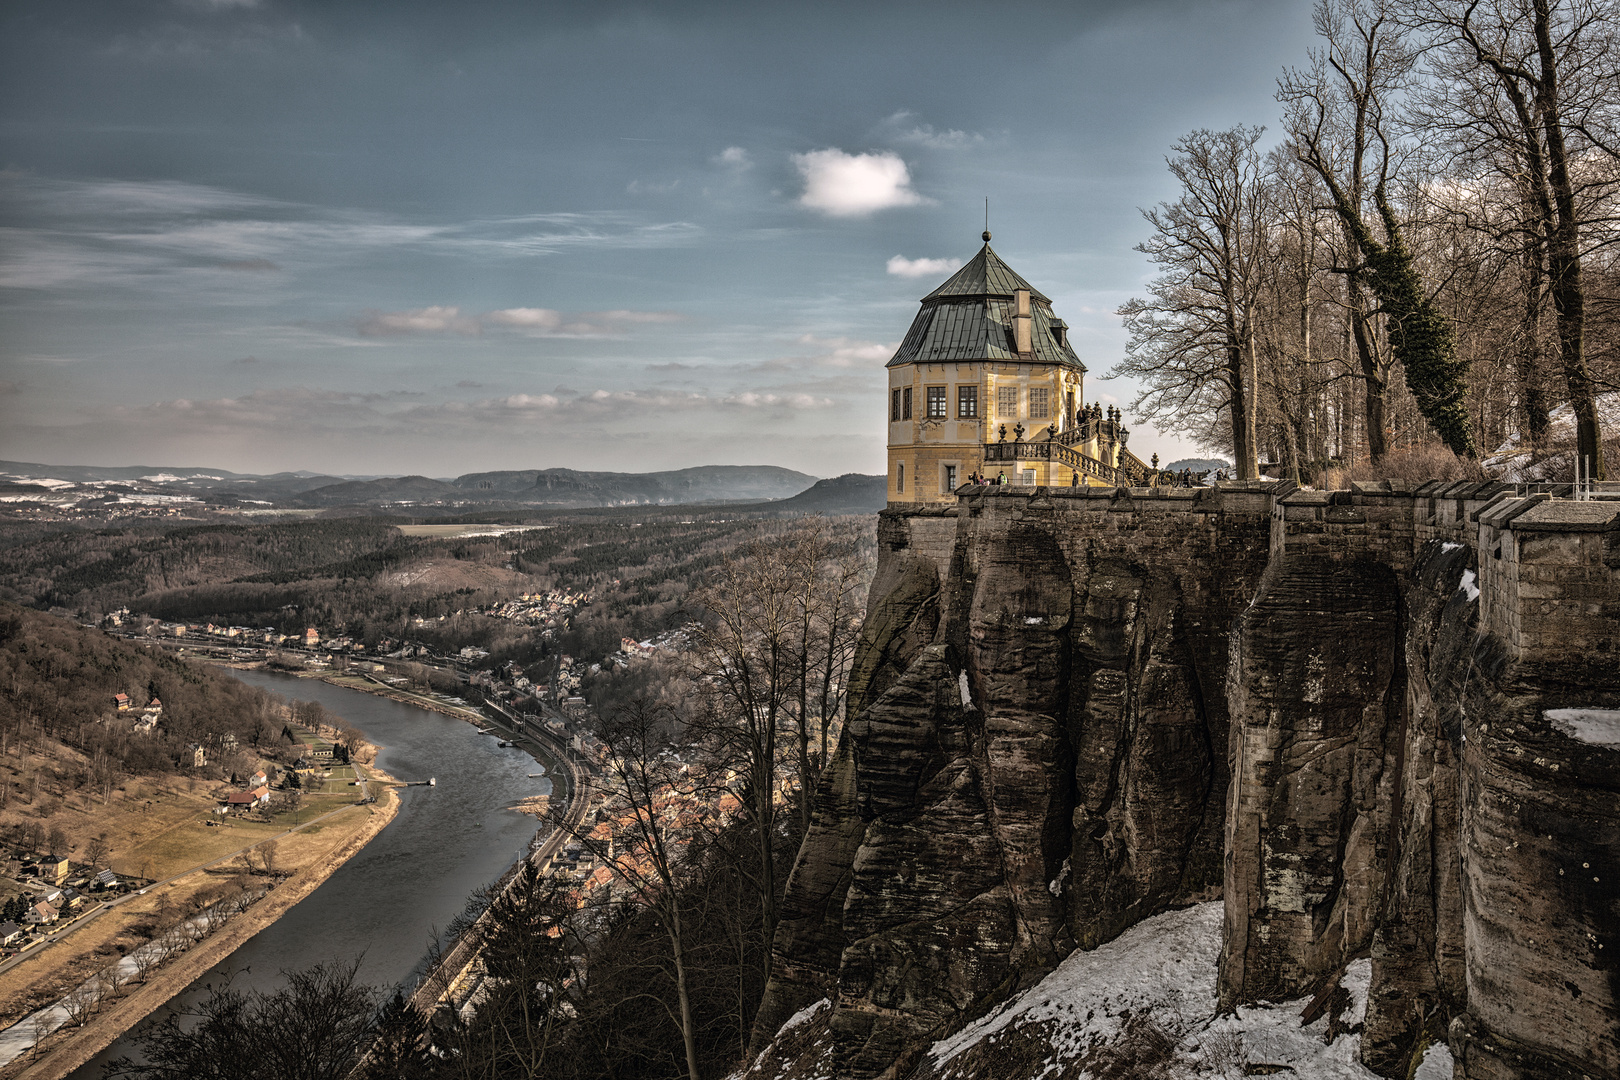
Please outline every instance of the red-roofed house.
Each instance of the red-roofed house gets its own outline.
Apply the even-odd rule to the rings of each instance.
[[[250,809],[254,806],[268,804],[270,795],[268,787],[260,786],[246,790],[233,792],[217,800],[221,806],[231,809],[240,811]]]

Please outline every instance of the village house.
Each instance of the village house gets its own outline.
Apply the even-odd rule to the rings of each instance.
[[[162,715],[162,703],[155,695],[146,707],[141,710],[140,719],[135,722],[134,730],[138,733],[150,733],[155,729]]]
[[[14,945],[23,935],[25,931],[23,927],[12,921],[6,921],[0,924],[0,945],[7,946]]]
[[[118,712],[128,711],[131,707],[131,700],[127,694],[123,693],[118,693],[112,698]]]
[[[47,901],[42,901],[32,906],[25,917],[27,921],[36,924],[45,924],[57,922],[60,917],[59,909]]]
[[[40,879],[47,881],[54,885],[58,885],[70,875],[70,863],[67,857],[52,854],[44,856],[37,863],[36,872]]]
[[[261,785],[247,790],[231,792],[216,799],[222,809],[239,812],[245,812],[256,807],[268,805],[270,798],[270,789]]]

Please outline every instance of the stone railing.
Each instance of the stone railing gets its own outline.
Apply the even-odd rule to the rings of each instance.
[[[1032,442],[999,442],[985,444],[984,459],[987,468],[992,462],[1049,461],[1060,463],[1084,474],[1114,485],[1122,484],[1128,478],[1121,470],[1085,455],[1056,440],[1043,440]]]
[[[1122,444],[1128,440],[1129,433],[1118,420],[1090,418],[1075,422],[1057,436],[1057,440],[1067,446],[1073,446],[1087,441],[1095,437],[1104,442],[1117,442]]]

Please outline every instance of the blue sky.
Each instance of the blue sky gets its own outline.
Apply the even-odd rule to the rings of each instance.
[[[479,469],[563,467],[641,471],[704,464],[778,464],[818,475],[883,471],[883,367],[926,293],[976,251],[986,195],[997,252],[1052,299],[1088,369],[1087,398],[1128,403],[1133,387],[1105,377],[1126,340],[1114,310],[1150,277],[1139,210],[1174,194],[1163,161],[1172,140],[1192,129],[1275,122],[1274,77],[1311,45],[1309,3],[1260,0],[1037,4],[761,3],[290,3],[279,0],[14,0],[0,7],[0,457],[17,460],[448,476]],[[1139,426],[1131,448],[1171,459],[1193,449]]]

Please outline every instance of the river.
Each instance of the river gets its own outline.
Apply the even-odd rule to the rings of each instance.
[[[317,701],[364,733],[380,750],[376,766],[401,780],[437,779],[437,787],[405,787],[398,815],[364,848],[307,897],[170,1002],[181,1007],[206,995],[200,984],[218,981],[221,971],[237,972],[233,986],[270,990],[278,984],[278,971],[363,955],[359,979],[383,987],[417,979],[431,934],[459,914],[473,890],[498,878],[524,851],[538,824],[534,818],[506,808],[522,798],[551,792],[549,779],[528,777],[542,768],[523,750],[499,747],[496,737],[482,735],[465,721],[348,688],[268,671],[235,671],[241,681],[297,699]],[[103,1062],[132,1053],[128,1034],[70,1076],[75,1080],[100,1080]]]

